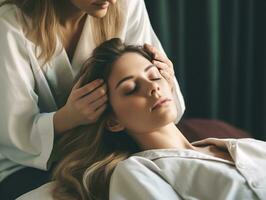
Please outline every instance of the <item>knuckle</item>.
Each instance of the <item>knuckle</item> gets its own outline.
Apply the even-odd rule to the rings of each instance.
[[[154,62],[159,66],[162,66],[162,63],[159,61]]]
[[[169,67],[173,68],[173,64],[169,59],[168,62],[167,62]]]
[[[95,80],[93,84],[95,88],[96,87],[100,84],[100,83],[101,82],[97,80],[96,81]]]
[[[70,98],[74,98],[74,99],[79,97],[79,93],[78,90],[75,90],[71,92],[70,97]]]
[[[161,64],[165,67],[163,68],[168,68],[170,67],[166,64],[168,63],[163,63]]]
[[[99,93],[100,97],[101,96],[105,94],[105,90],[102,88],[101,88],[98,93]]]
[[[158,67],[162,68],[163,66],[161,62],[157,61],[155,61],[155,65]]]

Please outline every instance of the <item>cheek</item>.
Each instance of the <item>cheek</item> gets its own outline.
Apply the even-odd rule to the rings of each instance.
[[[111,99],[112,103],[112,106],[114,111],[118,118],[126,124],[129,125],[134,119],[135,123],[138,119],[146,117],[148,108],[146,100],[140,97],[141,98],[123,98],[115,97]]]
[[[142,98],[125,98],[117,100],[114,106],[115,107],[114,110],[117,110],[117,114],[134,116],[139,113],[140,113],[145,110],[146,106],[146,101]]]

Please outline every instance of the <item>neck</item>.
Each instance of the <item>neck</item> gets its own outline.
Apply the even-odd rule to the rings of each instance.
[[[57,7],[57,11],[58,13],[59,19],[61,26],[65,27],[70,26],[74,26],[80,23],[80,22],[86,14],[84,11],[82,11],[76,7],[69,1],[64,1],[66,0],[61,1],[59,0]]]
[[[136,134],[132,134],[142,150],[157,149],[167,149],[171,148],[184,149],[193,149],[193,147],[189,142],[183,135],[175,125],[174,123],[171,123],[157,130],[147,133]]]

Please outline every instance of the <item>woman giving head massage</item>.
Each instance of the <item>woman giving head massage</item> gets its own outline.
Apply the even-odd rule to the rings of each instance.
[[[125,45],[120,39],[115,38],[103,43],[94,50],[92,55],[87,61],[79,75],[75,87],[81,87],[94,79],[102,79],[106,82],[109,100],[107,108],[96,124],[79,127],[64,135],[60,143],[64,155],[54,173],[55,182],[49,186],[50,199],[113,199],[117,200],[128,199],[197,199],[262,199],[266,194],[266,174],[263,169],[266,165],[266,142],[249,139],[223,139],[210,138],[193,143],[189,143],[175,125],[174,121],[177,115],[171,84],[163,77],[157,67],[152,62],[152,56],[140,46]],[[31,199],[43,189],[40,188],[25,195],[20,199]]]

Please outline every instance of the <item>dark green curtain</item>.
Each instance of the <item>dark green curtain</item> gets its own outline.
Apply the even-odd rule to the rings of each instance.
[[[153,28],[158,36],[169,58],[173,61],[175,68],[176,76],[180,84],[186,103],[186,109],[185,118],[199,118],[220,119],[236,126],[250,132],[255,138],[266,140],[266,0],[145,0]]]

